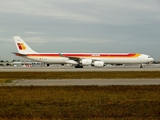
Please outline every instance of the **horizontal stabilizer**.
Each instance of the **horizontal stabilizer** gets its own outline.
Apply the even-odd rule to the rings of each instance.
[[[27,56],[27,54],[18,53],[16,52],[11,52],[17,56]]]

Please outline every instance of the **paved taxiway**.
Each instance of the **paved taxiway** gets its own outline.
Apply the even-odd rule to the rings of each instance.
[[[13,81],[13,83],[7,85],[12,86],[58,86],[56,85],[60,86],[73,85],[75,86],[76,85],[80,86],[85,85],[96,85],[100,86],[111,85],[160,85],[160,79],[59,79],[55,80],[17,80]]]
[[[61,67],[0,67],[0,72],[29,72],[27,71],[33,72],[37,71],[38,72],[45,72],[43,71],[48,72],[77,72],[92,71],[160,71],[160,66],[157,66],[153,65],[151,66],[147,66],[143,68],[139,68],[138,66],[132,67],[128,66],[130,67],[126,66],[128,67],[123,66],[119,66],[107,67],[107,66],[102,68],[88,67],[81,68],[67,67],[69,66]]]

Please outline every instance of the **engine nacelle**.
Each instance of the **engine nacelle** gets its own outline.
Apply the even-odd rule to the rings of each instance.
[[[103,61],[94,61],[93,64],[94,67],[104,67],[105,66]]]
[[[90,59],[83,59],[82,58],[81,63],[83,66],[91,65],[92,64],[92,60]]]

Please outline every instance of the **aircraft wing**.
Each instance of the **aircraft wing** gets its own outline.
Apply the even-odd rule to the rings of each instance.
[[[82,60],[83,59],[85,58],[74,57],[66,56],[60,53],[58,54],[62,57],[70,58],[69,59],[71,60],[78,61],[78,62]],[[99,61],[101,60],[93,59],[91,60],[94,61]]]
[[[78,57],[72,57],[66,56],[60,53],[58,54],[62,57],[65,57],[71,59],[71,60],[80,61],[82,59]]]

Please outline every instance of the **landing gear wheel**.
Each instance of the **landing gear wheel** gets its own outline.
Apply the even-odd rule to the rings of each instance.
[[[83,68],[83,66],[78,65],[76,66],[74,67],[76,68]]]
[[[143,68],[143,65],[141,63],[140,68]]]

